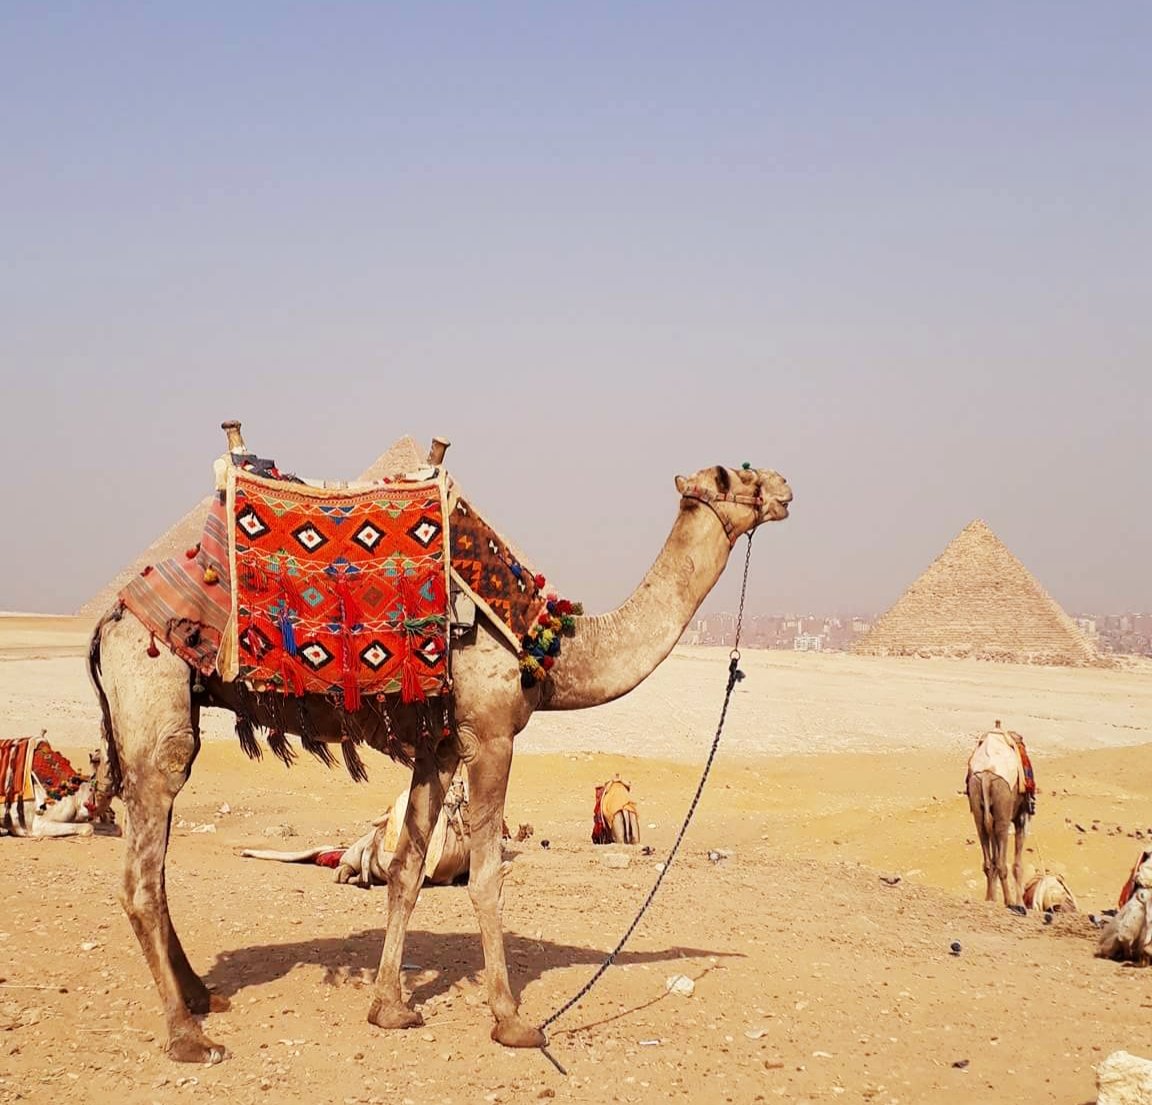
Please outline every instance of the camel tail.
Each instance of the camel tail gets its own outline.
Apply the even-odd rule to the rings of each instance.
[[[104,626],[115,614],[104,615],[96,625],[90,643],[88,655],[88,672],[99,699],[101,710],[101,736],[102,754],[93,786],[94,798],[93,817],[98,816],[107,810],[113,798],[120,796],[122,785],[122,767],[114,734],[109,703],[101,681],[101,639]]]

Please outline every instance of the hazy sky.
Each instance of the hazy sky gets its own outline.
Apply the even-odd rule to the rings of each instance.
[[[793,518],[757,536],[750,587],[754,610],[883,610],[967,522],[982,516],[1068,610],[1152,609],[1152,345],[1148,323],[1152,258],[1152,6],[1133,2],[613,3],[7,3],[0,5],[0,455],[12,489],[0,551],[0,609],[71,611],[210,489],[222,418],[242,418],[250,447],[307,476],[353,477],[400,435],[450,437],[449,466],[475,501],[569,595],[600,611],[622,601],[656,554],[677,510],[673,476],[717,463],[776,467],[794,484]],[[734,563],[707,605],[730,605],[740,576]]]

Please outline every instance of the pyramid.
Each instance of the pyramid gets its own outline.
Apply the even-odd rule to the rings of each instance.
[[[127,583],[149,565],[180,554],[200,541],[212,496],[208,495],[114,576],[77,611],[78,616],[98,618],[111,609],[119,593]],[[415,441],[408,435],[399,439],[357,478],[357,482],[376,481],[385,477],[419,469],[425,462]]]
[[[856,654],[964,657],[1019,663],[1077,666],[1096,665],[1104,662],[1086,636],[982,520],[976,520],[964,528],[886,614],[852,647]]]

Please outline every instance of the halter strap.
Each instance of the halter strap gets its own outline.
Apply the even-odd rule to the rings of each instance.
[[[765,500],[759,488],[755,493],[737,492],[718,492],[702,487],[692,486],[681,495],[682,499],[689,499],[700,502],[709,507],[720,522],[731,547],[740,535],[735,533],[733,524],[720,513],[715,504],[719,502],[728,502],[760,508]]]

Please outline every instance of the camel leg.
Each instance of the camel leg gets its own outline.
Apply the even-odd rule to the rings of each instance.
[[[628,842],[626,815],[624,811],[618,811],[614,817],[612,823],[612,832],[613,842],[617,844],[623,844]]]
[[[164,649],[155,659],[147,656],[148,635],[138,623],[127,618],[106,628],[103,643],[104,690],[108,698],[114,735],[124,772],[123,799],[126,808],[125,863],[120,899],[143,951],[161,998],[168,1030],[167,1054],[176,1061],[211,1062],[224,1058],[224,1049],[207,1038],[191,1014],[227,1006],[215,1000],[191,967],[172,924],[165,890],[165,864],[174,799],[187,780],[200,743],[192,719],[187,665]]]
[[[491,1034],[493,1040],[509,1047],[542,1047],[547,1042],[542,1031],[522,1019],[510,987],[501,920],[503,879],[506,872],[502,863],[501,833],[507,785],[513,750],[512,737],[481,742],[475,758],[469,763],[470,860],[468,889],[478,920],[484,955],[489,1004],[496,1021]]]
[[[1024,882],[1023,877],[1023,857],[1026,841],[1029,818],[1024,798],[1019,801],[1013,822],[1015,829],[1015,846],[1012,872],[1014,883],[1014,893],[1009,905],[1019,906],[1022,904],[1021,891]]]
[[[398,846],[387,871],[388,913],[385,942],[368,1017],[369,1022],[383,1028],[407,1028],[423,1025],[422,1015],[403,1002],[400,981],[403,948],[409,920],[424,879],[424,866],[427,848],[445,796],[460,760],[454,745],[443,741],[439,751],[425,748],[417,750],[405,819]],[[367,856],[361,864],[366,886],[370,884]]]
[[[628,844],[637,844],[640,838],[638,816],[637,814],[631,811],[627,811]]]
[[[982,852],[982,868],[986,878],[986,902],[996,901],[996,871],[990,811],[986,817],[986,797],[981,779],[976,774],[968,778],[968,793],[970,806]]]

